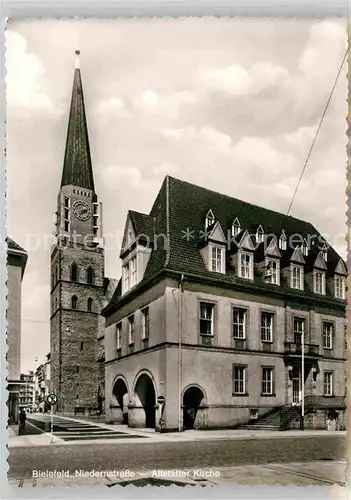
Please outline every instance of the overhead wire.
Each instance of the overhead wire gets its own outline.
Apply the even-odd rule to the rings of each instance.
[[[321,128],[323,122],[328,109],[338,81],[340,75],[348,53],[348,49],[347,49],[343,58],[333,85],[323,112],[313,140],[311,145],[306,159],[301,173],[297,184],[292,197],[287,213],[289,215],[298,190],[307,167],[310,158],[315,144]]]

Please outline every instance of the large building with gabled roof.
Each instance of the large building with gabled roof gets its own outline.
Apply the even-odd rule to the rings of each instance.
[[[311,223],[258,206],[167,176],[148,215],[130,211],[127,217],[121,251],[122,276],[111,300],[101,313],[106,318],[105,341],[105,407],[107,421],[128,423],[130,427],[151,427],[169,430],[234,427],[248,424],[286,428],[299,424],[301,411],[305,416],[304,426],[323,428],[338,415],[339,425],[343,425],[345,405],[345,351],[346,264]]]

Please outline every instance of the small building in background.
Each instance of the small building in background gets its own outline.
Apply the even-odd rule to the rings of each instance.
[[[33,410],[34,404],[34,398],[35,394],[34,387],[34,374],[33,370],[28,372],[20,375],[20,379],[22,383],[20,387],[19,398],[19,409]]]
[[[46,402],[46,398],[51,391],[51,356],[49,352],[46,356],[45,362],[39,365],[35,371],[34,378],[34,406],[36,411],[40,411],[44,412],[48,411],[49,407]]]
[[[21,339],[21,295],[22,281],[28,257],[27,252],[10,238],[6,238],[7,248],[7,312],[6,316],[7,320],[7,389],[9,393],[8,400],[8,421],[9,425],[18,424],[19,402],[19,396],[21,387],[23,383],[20,378]]]

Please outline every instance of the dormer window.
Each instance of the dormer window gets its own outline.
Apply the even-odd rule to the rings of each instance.
[[[346,285],[345,287],[346,282],[345,277],[341,276],[335,276],[334,281],[334,294],[336,298],[340,299],[345,300],[345,291]]]
[[[295,289],[302,290],[304,289],[304,277],[303,266],[294,264],[291,264],[291,279],[290,286]]]
[[[279,248],[282,250],[286,250],[287,248],[287,238],[284,230],[283,229],[279,239]]]
[[[132,243],[132,230],[133,229],[129,228],[127,236],[127,242],[128,248]]]
[[[328,256],[327,257],[328,251],[328,249],[326,245],[324,245],[322,249],[323,257],[325,261],[326,262],[327,262]]]
[[[303,255],[306,256],[308,256],[308,245],[306,240],[304,240],[302,244],[301,250]]]
[[[262,243],[264,240],[264,231],[261,225],[257,228],[256,235],[256,240],[258,244]]]
[[[249,253],[245,253],[239,252],[238,255],[239,262],[238,263],[238,273],[241,278],[252,279],[253,279],[253,254]]]
[[[314,273],[314,292],[318,294],[325,294],[325,271],[315,270]]]
[[[206,229],[214,224],[215,220],[214,214],[213,214],[212,210],[209,210],[206,216],[205,221],[205,229]]]
[[[225,273],[225,248],[219,246],[209,245],[210,257],[210,270],[216,272],[221,273]]]
[[[270,284],[280,285],[280,264],[279,260],[275,259],[267,259],[266,263],[265,272],[264,278],[266,283],[272,283]]]
[[[123,269],[123,293],[127,292],[134,287],[137,283],[137,255],[135,255],[127,262],[126,262],[122,269]]]
[[[130,288],[130,268],[129,263],[126,263],[123,267],[123,277],[124,293],[126,293]]]
[[[235,236],[241,232],[241,226],[239,221],[238,218],[235,218],[232,225],[232,236]]]

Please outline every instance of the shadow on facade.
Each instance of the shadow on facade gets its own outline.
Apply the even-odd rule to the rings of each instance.
[[[115,383],[113,389],[113,393],[117,401],[121,411],[122,415],[122,419],[121,423],[128,425],[128,405],[129,399],[128,390],[125,382],[122,378],[118,378]]]
[[[145,373],[140,375],[136,384],[135,389],[135,394],[139,400],[145,412],[145,428],[155,428],[156,422],[155,410],[156,400],[156,396],[154,386],[152,379]]]

